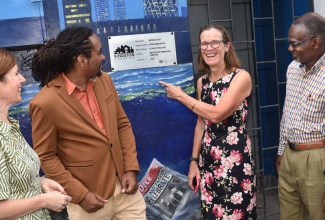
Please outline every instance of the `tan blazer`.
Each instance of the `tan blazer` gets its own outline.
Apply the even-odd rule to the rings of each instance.
[[[73,94],[68,95],[67,89],[65,83],[60,75],[50,82],[48,86],[44,86],[41,90],[32,100],[29,107],[32,121],[32,132],[33,146],[40,158],[41,162],[41,167],[46,176],[60,183],[71,197],[73,203],[79,203],[89,191],[97,193],[105,199],[110,198],[113,194],[116,182],[116,174],[120,180],[125,171],[134,170],[139,172],[135,140],[131,125],[121,105],[114,85],[109,75],[105,73],[100,77],[97,78],[93,88],[98,102],[107,136],[101,132],[96,123],[86,111],[82,105]]]

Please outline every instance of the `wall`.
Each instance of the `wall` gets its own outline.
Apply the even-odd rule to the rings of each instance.
[[[325,17],[325,1],[321,0],[316,0],[312,1],[314,2],[314,10],[315,12],[320,14]]]
[[[156,82],[162,80],[180,86],[190,95],[194,96],[194,83],[186,0],[178,0],[177,14],[169,16],[158,16],[148,17],[144,16],[143,0],[131,0],[119,1],[125,4],[118,13],[125,13],[127,19],[121,20],[116,20],[117,12],[113,10],[115,2],[110,0],[90,1],[84,0],[82,4],[89,4],[84,9],[84,13],[91,13],[90,22],[83,21],[82,17],[76,20],[77,24],[84,25],[91,27],[101,39],[106,60],[102,69],[110,74],[117,88],[121,102],[132,124],[137,144],[138,157],[141,171],[138,177],[141,191],[147,200],[147,219],[174,219],[186,216],[195,219],[200,219],[200,214],[198,194],[194,195],[187,185],[187,174],[192,146],[193,132],[196,120],[196,116],[189,110],[177,102],[167,98],[163,87]],[[29,8],[36,8],[40,10],[31,11],[31,17],[38,19],[37,29],[27,30],[27,24],[20,25],[21,19],[32,24],[28,15],[22,14],[22,18],[14,17],[2,17],[2,28],[11,35],[6,39],[0,38],[0,47],[8,47],[14,51],[18,59],[20,69],[25,68],[23,73],[27,80],[22,93],[23,101],[12,108],[9,114],[20,120],[22,132],[28,142],[32,145],[30,121],[28,110],[29,102],[39,90],[38,83],[31,78],[30,61],[38,45],[44,41],[54,37],[64,28],[69,25],[64,13],[64,0],[47,0],[43,2],[25,2],[25,6],[20,6],[22,0],[15,0],[8,4],[6,9],[17,10],[22,12]],[[177,60],[175,65],[157,66],[146,68],[133,68],[117,71],[112,71],[109,43],[109,37],[131,35],[141,40],[151,34],[157,35],[158,39],[161,33],[175,33],[175,52]],[[164,185],[163,189],[159,194],[151,195],[148,188],[152,191],[159,183]],[[99,10],[103,11],[106,6],[111,14],[100,21]],[[150,175],[156,177],[147,185],[143,180]],[[70,4],[78,5],[79,0],[70,0]],[[100,4],[98,11],[94,10],[95,3]],[[14,26],[17,31],[12,34],[9,30]],[[31,48],[28,50],[19,50],[25,47]],[[167,175],[168,179],[159,177]],[[124,62],[133,62],[128,59]]]

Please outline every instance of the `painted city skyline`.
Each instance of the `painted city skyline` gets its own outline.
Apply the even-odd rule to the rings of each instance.
[[[57,0],[59,17],[60,23],[60,28],[63,29],[67,25],[69,25],[66,18],[67,14],[66,5],[70,5],[74,4],[74,7],[78,7],[82,11],[87,11],[91,12],[91,17],[86,23],[90,22],[107,21],[123,20],[140,19],[150,18],[167,17],[187,17],[187,13],[188,12],[184,13],[187,4],[186,0],[167,0],[173,4],[164,5],[160,5],[160,7],[153,7],[152,0],[85,0],[81,7],[69,1]],[[76,12],[80,15],[74,15],[75,22],[83,23],[82,20],[90,13],[83,14]],[[74,14],[72,9],[71,13],[68,12],[68,16]],[[173,6],[174,2],[177,6],[175,9]],[[79,10],[73,10],[78,12]],[[70,24],[74,24],[73,22]]]
[[[2,1],[0,9],[0,20],[21,18],[28,17],[36,17],[43,16],[44,12],[42,6],[42,0],[25,1],[19,1]],[[125,3],[126,19],[140,19],[144,18],[144,0],[124,0]],[[111,20],[115,20],[114,7],[114,0],[107,0],[109,5],[109,14]],[[182,8],[187,7],[187,0],[177,0],[179,17],[181,16]],[[92,7],[92,20],[97,22],[96,13],[95,0],[90,0]],[[12,13],[12,10],[7,10],[14,7],[15,13]],[[59,5],[61,1],[62,5],[62,0],[57,0]]]

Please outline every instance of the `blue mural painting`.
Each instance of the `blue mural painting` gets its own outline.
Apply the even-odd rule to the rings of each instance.
[[[147,205],[147,219],[200,219],[199,195],[192,192],[187,185],[187,175],[192,147],[193,132],[196,121],[196,116],[184,106],[166,97],[164,88],[156,83],[160,80],[172,83],[179,86],[190,95],[195,96],[191,47],[186,0],[168,0],[168,7],[162,6],[160,1],[154,6],[151,0],[71,0],[67,1],[59,0],[48,0],[41,2],[27,1],[35,7],[36,14],[30,17],[41,20],[38,30],[33,29],[27,41],[22,40],[22,35],[10,36],[18,42],[16,46],[20,46],[40,43],[56,36],[60,30],[70,25],[79,24],[91,27],[99,36],[103,45],[103,52],[106,58],[103,69],[111,75],[117,89],[122,104],[132,124],[136,139],[139,160],[141,171],[138,177],[140,188],[146,199]],[[108,37],[113,36],[154,33],[174,32],[177,58],[177,65],[161,67],[125,70],[121,71],[111,71],[109,52]],[[28,68],[23,74],[28,78],[22,92],[23,101],[12,108],[10,114],[20,120],[22,132],[27,140],[31,145],[31,132],[28,108],[29,102],[39,90],[39,86],[30,76],[30,71]],[[27,15],[14,18],[10,17],[0,18],[0,27],[9,29],[11,25],[18,25],[21,19],[30,19]],[[78,7],[79,14],[74,15],[79,19],[70,19],[72,11],[66,9],[70,7]],[[164,190],[157,195],[155,187],[160,184],[165,184]],[[0,46],[15,46],[2,39],[0,39]],[[10,2],[12,6],[16,1],[19,5],[22,0],[16,0]],[[38,11],[41,6],[45,10]]]
[[[45,38],[45,33],[43,19],[43,9],[41,0],[21,1],[15,0],[13,1],[1,1],[0,14],[0,31],[1,35],[0,42],[0,47],[9,47],[28,46],[37,44],[41,44]]]

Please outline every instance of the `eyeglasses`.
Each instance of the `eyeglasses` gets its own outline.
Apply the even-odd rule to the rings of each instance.
[[[220,40],[215,40],[213,41],[209,42],[211,43],[205,42],[200,42],[199,45],[200,49],[205,50],[207,49],[209,45],[214,49],[218,48],[220,45],[220,43],[227,43],[222,40],[218,41]]]
[[[290,42],[288,43],[294,48],[295,48],[301,45],[305,42],[313,39],[314,38],[310,38],[306,39],[302,41],[294,43]]]

